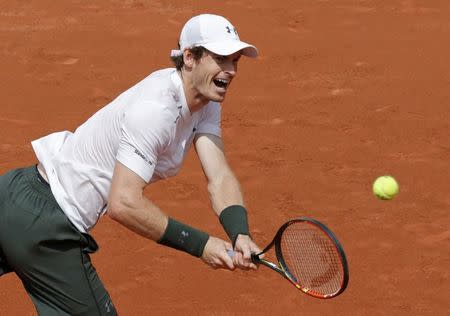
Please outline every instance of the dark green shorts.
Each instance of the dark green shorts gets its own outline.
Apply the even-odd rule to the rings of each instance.
[[[47,183],[38,177],[36,166],[14,170],[0,177],[0,275],[10,272],[15,272],[22,281],[25,288],[35,305],[39,315],[49,316],[58,315],[117,315],[109,295],[105,289],[91,262],[89,254],[97,251],[98,247],[95,241],[90,235],[79,232],[70,222],[56,202]]]

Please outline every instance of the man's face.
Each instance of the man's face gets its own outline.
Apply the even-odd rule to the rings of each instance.
[[[224,100],[227,91],[231,83],[237,72],[238,62],[241,56],[240,51],[228,56],[224,56],[218,55],[206,50],[201,58],[193,64],[193,84],[197,91],[205,98],[212,101],[221,102]]]

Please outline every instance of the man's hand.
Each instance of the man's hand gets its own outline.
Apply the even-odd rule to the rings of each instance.
[[[251,254],[261,252],[260,248],[256,245],[248,235],[239,234],[236,240],[234,252],[233,262],[235,266],[241,269],[246,270],[252,269],[256,270],[258,266],[254,264],[251,259]]]
[[[227,251],[232,250],[232,246],[231,243],[225,241],[215,237],[210,236],[208,241],[205,246],[201,258],[204,262],[210,266],[215,269],[219,269],[221,268],[225,269],[234,270],[235,266],[232,259],[228,254]]]

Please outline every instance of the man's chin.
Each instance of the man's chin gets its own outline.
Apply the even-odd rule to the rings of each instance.
[[[210,100],[216,102],[223,102],[225,98],[226,94],[225,91],[224,93],[220,93],[222,94],[217,93],[212,96],[211,96]]]

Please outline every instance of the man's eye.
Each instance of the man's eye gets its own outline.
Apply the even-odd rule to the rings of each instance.
[[[222,63],[226,61],[226,57],[224,56],[216,56],[216,58],[217,62],[218,62]]]

